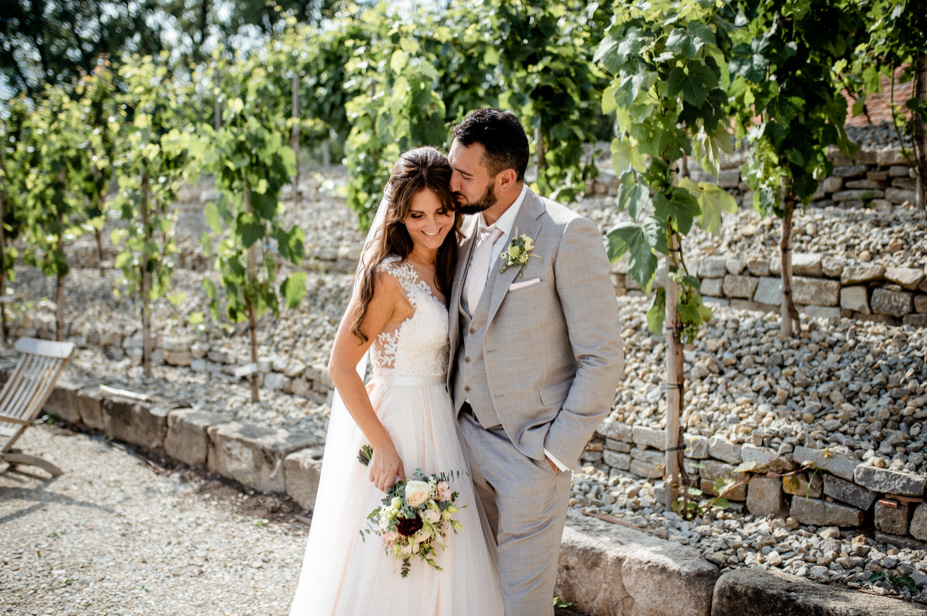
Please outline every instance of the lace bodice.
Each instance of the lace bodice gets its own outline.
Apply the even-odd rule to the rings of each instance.
[[[432,294],[429,285],[420,279],[412,265],[394,258],[384,262],[382,266],[388,274],[397,279],[414,311],[412,315],[396,326],[388,327],[377,336],[371,347],[371,362],[374,375],[393,376],[432,376],[443,375],[447,368],[449,348],[448,331],[448,312],[446,306]]]

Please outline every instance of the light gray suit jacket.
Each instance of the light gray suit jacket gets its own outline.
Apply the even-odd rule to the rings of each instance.
[[[575,465],[596,428],[609,412],[624,366],[618,307],[609,274],[610,268],[599,232],[595,224],[563,206],[528,191],[508,240],[523,233],[534,239],[534,250],[520,277],[517,265],[500,274],[501,260],[492,265],[485,292],[491,294],[487,327],[483,350],[490,393],[499,421],[516,448],[528,457],[543,461],[545,448],[571,469]],[[455,364],[460,337],[459,305],[478,224],[478,216],[466,216],[450,302],[448,389],[453,392]],[[464,400],[454,400],[457,410]]]

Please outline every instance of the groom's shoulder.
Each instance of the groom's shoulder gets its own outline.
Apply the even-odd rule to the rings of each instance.
[[[568,207],[561,204],[546,197],[538,196],[538,197],[545,209],[545,212],[553,223],[559,226],[568,226],[579,221],[584,221],[594,225],[591,221]]]

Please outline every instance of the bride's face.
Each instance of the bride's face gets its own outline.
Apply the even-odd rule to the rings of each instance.
[[[446,208],[436,193],[428,189],[423,189],[412,198],[409,212],[403,222],[416,248],[437,251],[454,225],[454,212]]]

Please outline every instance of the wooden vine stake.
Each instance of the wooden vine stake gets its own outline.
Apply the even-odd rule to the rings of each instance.
[[[682,413],[684,380],[683,365],[682,325],[679,314],[679,285],[671,275],[666,281],[666,320],[665,328],[666,350],[666,420],[665,485],[665,502],[668,512],[678,499],[680,487],[685,490],[687,486],[680,486],[680,466],[682,432],[680,426],[680,418]],[[680,267],[680,247],[677,233],[670,233],[667,238],[669,247],[668,265],[670,271],[678,271]]]

